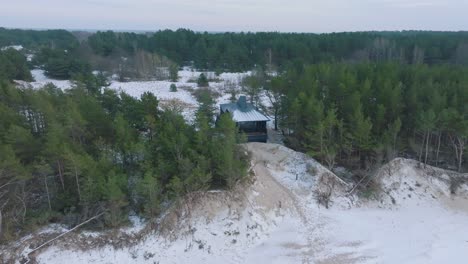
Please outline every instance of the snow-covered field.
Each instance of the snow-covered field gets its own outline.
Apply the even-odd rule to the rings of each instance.
[[[83,251],[77,248],[75,243],[59,243],[44,250],[36,259],[40,263],[256,263],[466,263],[468,254],[468,184],[460,185],[456,196],[450,193],[450,176],[444,171],[430,167],[419,168],[417,162],[398,158],[382,168],[376,178],[382,189],[373,201],[348,194],[350,186],[312,159],[279,145],[271,144],[250,143],[246,146],[252,153],[252,168],[256,175],[253,184],[239,187],[231,193],[221,192],[212,192],[190,199],[191,215],[187,211],[169,212],[161,223],[160,231],[151,233],[136,243],[122,248],[115,248],[109,245]],[[331,207],[327,209],[317,204],[315,194],[331,190]],[[94,233],[93,238],[86,237],[85,233],[70,235],[82,238],[83,242],[100,236]]]
[[[39,69],[35,69],[31,71],[32,76],[35,81],[29,83],[32,87],[32,88],[36,89],[41,88],[50,83],[54,84],[54,85],[63,90],[68,89],[72,87],[72,82],[68,80],[57,80],[48,78],[44,73],[44,70]]]
[[[193,120],[195,111],[199,104],[191,91],[198,89],[196,81],[202,72],[191,70],[187,67],[178,72],[179,78],[178,82],[162,81],[139,81],[121,82],[114,80],[111,81],[109,88],[118,91],[122,91],[134,97],[139,98],[144,92],[150,92],[157,96],[160,101],[165,102],[176,100],[183,104],[183,115],[189,121]],[[230,95],[226,91],[225,87],[227,83],[235,85],[239,89],[242,78],[250,74],[250,72],[240,73],[223,73],[218,76],[213,72],[203,72],[209,79],[217,79],[218,81],[214,82],[210,82],[210,87],[221,95],[216,100],[216,105],[229,102]],[[51,83],[63,90],[71,88],[73,84],[70,80],[57,80],[48,78],[41,69],[34,69],[31,72],[35,81],[27,83],[20,81],[16,82],[27,87],[29,84],[32,88],[37,89],[45,86],[46,84]],[[174,83],[177,87],[177,92],[171,92],[169,86]],[[264,97],[262,101],[266,101]]]

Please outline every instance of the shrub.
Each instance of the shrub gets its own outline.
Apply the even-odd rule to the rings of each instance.
[[[209,82],[207,78],[204,73],[201,73],[197,81],[198,88],[199,87],[207,87],[209,86]]]
[[[178,66],[174,64],[173,64],[169,67],[169,71],[170,79],[172,82],[177,82],[179,78],[178,73]]]
[[[461,177],[451,177],[450,184],[450,191],[452,195],[455,195],[460,186],[464,184],[466,182],[468,182],[468,179]]]

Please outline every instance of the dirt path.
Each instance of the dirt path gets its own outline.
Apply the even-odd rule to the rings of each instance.
[[[253,144],[248,146],[249,151],[251,151],[254,164],[253,169],[257,178],[264,182],[268,182],[277,189],[279,189],[282,196],[297,214],[301,221],[303,226],[301,232],[307,241],[307,245],[300,245],[293,242],[284,245],[285,248],[292,248],[300,249],[302,253],[302,263],[314,263],[314,244],[318,242],[317,239],[313,239],[313,234],[316,227],[310,224],[311,222],[307,215],[305,210],[298,198],[290,189],[280,183],[276,178],[271,175],[270,171],[267,167],[268,164],[275,166],[279,169],[283,169],[280,164],[287,157],[287,153],[280,153],[277,148],[270,144],[261,145],[257,144]]]
[[[272,170],[277,171],[286,171],[284,162],[291,158],[291,154],[283,149],[279,145],[271,144],[251,143],[246,146],[252,154],[252,159],[254,163],[253,168],[256,176],[262,181],[271,183],[276,189],[281,191],[283,199],[287,199],[303,224],[302,230],[300,232],[305,238],[307,242],[304,246],[290,243],[296,247],[300,247],[302,254],[302,263],[340,264],[359,263],[366,259],[364,257],[346,253],[331,255],[324,257],[323,252],[328,250],[330,246],[327,241],[325,229],[327,228],[327,217],[321,214],[319,210],[312,212],[309,207],[310,203],[314,203],[311,199],[311,190],[298,189],[294,190],[278,181],[271,173]],[[349,248],[353,247],[353,243],[345,245]],[[360,242],[356,242],[356,248]]]
[[[288,203],[292,203],[292,205],[294,209],[298,214],[301,219],[301,221],[305,224],[307,223],[307,219],[304,213],[303,209],[299,204],[296,197],[291,191],[281,184],[273,177],[265,166],[265,162],[258,162],[254,165],[253,169],[257,177],[262,179],[264,181],[268,181],[272,184],[276,186],[285,194],[288,199]],[[281,201],[282,204],[285,201]]]

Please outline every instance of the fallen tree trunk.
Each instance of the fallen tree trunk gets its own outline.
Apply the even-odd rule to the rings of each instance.
[[[69,233],[86,224],[93,220],[98,218],[104,214],[106,212],[103,212],[99,214],[77,225],[71,229],[61,234],[54,238],[49,240],[37,247],[30,251],[27,255],[27,261],[24,263],[26,264],[30,262],[30,260],[29,255],[38,250],[49,244],[54,241],[64,236]]]

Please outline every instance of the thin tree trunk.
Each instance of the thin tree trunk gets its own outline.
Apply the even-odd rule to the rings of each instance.
[[[275,131],[278,131],[278,111],[276,107],[275,108],[275,115],[274,113],[275,117],[275,121],[274,123],[275,129]]]
[[[463,152],[460,152],[459,156],[458,165],[458,172],[461,172],[462,160]]]
[[[44,179],[46,190],[48,201],[49,210],[51,211],[52,210],[51,208],[51,204],[49,190],[47,181],[47,177],[48,176],[44,175]]]
[[[59,160],[57,160],[58,168],[59,172],[59,176],[61,183],[63,191],[64,189],[65,191],[64,183],[64,179],[63,177],[61,164]]]
[[[419,157],[418,159],[420,163],[422,160],[422,154],[424,147],[426,136],[426,132],[424,131],[422,144],[421,145],[419,152]]]
[[[427,137],[425,147],[425,158],[424,162],[426,166],[427,163],[428,149],[428,148],[430,137],[431,135],[429,131],[427,133]]]
[[[81,201],[81,197],[80,186],[78,176],[77,170],[75,165],[74,167],[75,175],[75,180],[76,180],[78,195],[80,203]]]
[[[323,132],[321,128],[320,133],[320,155],[323,155]]]
[[[458,167],[458,171],[461,172],[461,168],[463,156],[464,148],[465,144],[464,140],[460,137],[455,135],[456,136],[452,136],[451,134],[450,139],[451,140],[455,151],[455,155],[458,162],[457,167]]]
[[[458,147],[457,143],[456,143],[454,138],[451,135],[450,138],[452,142],[455,152],[455,155],[458,162],[459,160],[459,156]],[[459,163],[458,164],[459,166]]]
[[[81,196],[80,187],[78,175],[76,164],[74,160],[75,159],[72,159],[75,175],[76,184],[77,186],[77,190],[80,203],[81,201]]]
[[[459,150],[458,167],[458,171],[461,172],[462,163],[463,159],[463,155],[465,143],[464,140],[463,140],[459,137],[457,137],[457,138],[459,145]]]
[[[437,144],[436,159],[436,166],[440,165],[439,164],[439,159],[440,147],[440,143],[442,136],[442,132],[439,131],[439,136],[437,138]]]
[[[436,166],[438,166],[439,160],[439,152],[440,152],[441,138],[442,134],[439,130],[438,139],[438,144],[436,154]]]
[[[22,203],[23,208],[22,219],[22,223],[26,222],[25,221],[25,219],[27,211],[26,203],[25,203],[24,199],[24,195],[22,195],[23,197],[22,197],[17,194],[15,194],[16,198]]]

